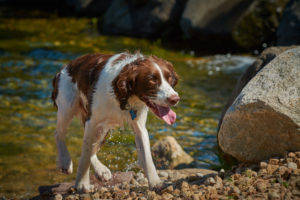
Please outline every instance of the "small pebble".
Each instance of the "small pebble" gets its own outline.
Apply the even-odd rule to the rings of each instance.
[[[80,194],[80,200],[91,200],[91,197],[89,193],[85,193],[87,194]]]
[[[281,198],[280,197],[279,194],[275,191],[270,191],[268,194],[268,199],[272,200],[276,200]]]
[[[270,159],[269,162],[269,164],[274,165],[278,165],[279,164],[279,160],[277,159]]]
[[[166,192],[170,193],[174,191],[174,189],[172,185],[169,186],[163,190],[163,193]]]
[[[208,177],[204,182],[205,185],[212,185],[216,183],[215,179],[212,177]]]
[[[202,178],[204,175],[201,173],[196,173],[196,176],[200,178]]]
[[[266,169],[268,164],[265,162],[260,162],[260,168],[262,169]]]
[[[54,196],[54,200],[62,200],[63,198],[61,194],[57,194]]]
[[[291,151],[288,155],[288,157],[293,158],[297,157],[296,156],[296,154],[292,152]]]
[[[163,199],[166,200],[174,198],[173,197],[173,195],[169,193],[164,193],[162,196]]]
[[[267,188],[265,183],[263,182],[258,182],[256,185],[256,187],[257,191],[262,192],[264,192],[266,189]]]
[[[287,167],[290,169],[297,169],[297,164],[293,162],[289,162]]]
[[[161,171],[158,173],[159,176],[164,177],[168,177],[169,175],[167,172]]]
[[[184,180],[181,184],[181,189],[188,188],[189,188],[189,184],[185,181]]]

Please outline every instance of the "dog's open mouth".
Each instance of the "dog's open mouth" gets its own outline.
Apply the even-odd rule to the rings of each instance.
[[[168,107],[158,105],[153,102],[150,101],[146,99],[143,99],[143,100],[153,113],[158,117],[164,121],[169,125],[172,125],[176,120],[176,113]]]

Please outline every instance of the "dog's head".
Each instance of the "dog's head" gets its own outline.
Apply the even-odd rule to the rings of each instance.
[[[178,83],[178,78],[173,66],[170,62],[160,59],[154,56],[151,56],[146,58],[140,58],[124,67],[123,69],[113,82],[113,86],[115,94],[117,98],[120,103],[120,108],[124,110],[128,108],[128,99],[133,95],[137,96],[138,98],[146,104],[155,115],[162,119],[168,124],[173,124],[176,119],[176,114],[169,107],[176,105],[180,99],[178,93],[172,88]]]

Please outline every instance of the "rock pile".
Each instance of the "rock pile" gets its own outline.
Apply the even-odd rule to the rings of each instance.
[[[222,169],[219,173],[210,170],[196,169],[172,170],[159,170],[159,177],[164,181],[165,187],[159,191],[150,191],[147,186],[147,181],[142,173],[136,173],[130,181],[108,187],[103,186],[93,193],[79,194],[71,190],[64,194],[58,193],[59,194],[44,193],[34,199],[53,199],[57,200],[66,199],[70,200],[81,199],[89,200],[90,199],[151,199],[206,199],[296,199],[300,198],[300,152],[291,152],[284,158],[274,158],[255,164],[248,166],[242,166],[236,167],[231,170],[226,172]]]

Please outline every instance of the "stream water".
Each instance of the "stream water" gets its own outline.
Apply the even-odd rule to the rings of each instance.
[[[201,57],[192,56],[193,52],[179,52],[165,49],[161,46],[159,41],[152,42],[147,40],[122,37],[112,37],[98,35],[95,29],[95,23],[93,19],[53,18],[55,19],[0,19],[0,178],[0,196],[13,197],[31,197],[38,194],[38,186],[53,184],[64,181],[69,181],[75,179],[75,173],[68,175],[61,174],[56,169],[56,148],[53,134],[55,129],[56,113],[50,98],[53,76],[63,65],[76,57],[87,52],[103,52],[117,53],[125,49],[134,50],[139,49],[146,54],[153,54],[173,62],[181,81],[176,88],[181,97],[181,102],[174,110],[177,114],[177,121],[173,126],[169,126],[157,119],[150,113],[147,125],[152,145],[157,140],[168,135],[174,136],[180,144],[192,157],[196,159],[201,167],[210,168],[217,168],[221,166],[216,149],[216,130],[219,117],[229,95],[233,88],[240,73],[255,61],[253,57],[242,55],[216,55]],[[137,164],[137,155],[135,150],[134,139],[130,129],[123,130],[112,130],[107,141],[98,154],[101,161],[113,171],[139,170]],[[67,143],[76,169],[81,151],[83,129],[79,120],[75,119],[70,126]]]

